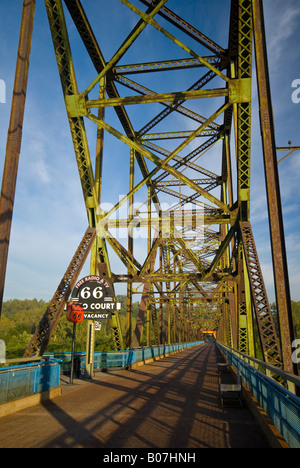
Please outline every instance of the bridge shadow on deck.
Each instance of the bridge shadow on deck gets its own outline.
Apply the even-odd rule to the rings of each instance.
[[[46,446],[66,446],[73,440],[73,446],[116,448],[134,447],[165,448],[269,447],[260,429],[247,408],[221,408],[219,396],[219,380],[216,363],[220,360],[219,352],[213,343],[208,343],[201,346],[136,369],[129,372],[123,371],[112,374],[98,374],[96,380],[84,390],[87,396],[81,396],[76,400],[79,404],[84,399],[84,405],[94,407],[95,412],[77,422],[74,427],[66,426],[67,432],[51,440]],[[53,402],[47,405],[49,411],[63,422],[66,416]]]
[[[222,408],[220,404],[219,391],[219,377],[217,373],[217,363],[220,359],[219,352],[214,343],[207,343],[130,371],[119,371],[111,373],[97,373],[93,381],[72,386],[64,386],[62,396],[31,410],[37,419],[36,434],[33,442],[27,441],[27,446],[50,448],[58,447],[111,448],[269,448],[266,439],[247,408]],[[47,413],[51,420],[51,424],[47,423]]]

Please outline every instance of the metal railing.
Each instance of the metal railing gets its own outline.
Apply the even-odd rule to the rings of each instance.
[[[197,341],[197,342],[174,344],[156,346],[117,351],[95,351],[94,356],[94,370],[98,370],[110,368],[127,368],[132,365],[152,359],[163,357],[171,353],[183,350],[197,345],[203,343],[203,341]],[[64,353],[48,353],[44,355],[45,358],[49,357],[58,359],[62,361],[61,368],[63,373],[71,371],[71,352],[66,352]],[[85,369],[85,352],[75,352],[75,358],[79,364],[80,369]]]
[[[0,368],[0,404],[6,403],[12,401],[49,390],[60,386],[60,361],[52,359],[47,362],[43,361],[36,363],[33,362],[19,365]]]
[[[284,381],[300,387],[300,378],[264,362],[246,355],[217,342],[217,345],[228,361],[237,372],[239,372],[242,381],[255,398],[259,404],[264,410],[285,440],[291,448],[300,448],[300,398],[270,377],[266,373],[278,374]]]

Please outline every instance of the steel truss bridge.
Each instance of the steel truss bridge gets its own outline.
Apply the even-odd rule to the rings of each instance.
[[[262,0],[231,0],[227,42],[220,45],[203,33],[205,18],[196,17],[193,26],[168,8],[168,0],[119,0],[135,13],[136,23],[124,41],[107,61],[80,0],[45,0],[46,7],[68,120],[86,208],[87,229],[25,353],[27,357],[42,356],[83,266],[89,255],[91,260],[90,272],[106,278],[114,285],[124,283],[127,288],[127,324],[125,332],[121,330],[118,313],[114,311],[110,324],[116,350],[140,346],[143,329],[147,325],[148,343],[152,332],[154,344],[190,341],[201,337],[200,317],[204,310],[211,320],[208,329],[217,332],[218,341],[250,356],[256,356],[255,344],[259,341],[264,361],[296,374],[292,358],[293,327],[278,173]],[[15,83],[1,195],[0,215],[1,301],[3,293],[21,139],[36,0],[24,1]],[[252,81],[254,66],[255,57],[261,131],[261,141],[264,163],[280,337],[276,329],[267,296],[250,220]],[[70,16],[94,67],[94,79],[86,89],[79,89],[72,53],[66,15]],[[121,199],[113,200],[109,210],[103,207],[102,181],[113,176],[113,168],[125,150],[127,157],[128,189]],[[177,47],[179,56],[145,62],[143,53],[152,34],[160,34],[161,42]],[[120,153],[109,154],[109,165],[105,164],[106,134],[112,135]],[[92,155],[86,126],[92,122],[97,136],[96,152]],[[140,294],[140,306],[135,330],[132,326],[132,306],[134,294]],[[145,233],[145,247],[138,249],[136,231]],[[136,59],[133,63],[126,63],[127,52]],[[113,257],[118,259],[121,268],[111,266]],[[214,171],[209,164],[210,157],[214,162]],[[127,236],[117,236],[121,229]],[[124,205],[128,214],[124,218]]]

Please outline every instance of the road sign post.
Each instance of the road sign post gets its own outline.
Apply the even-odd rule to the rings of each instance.
[[[73,323],[72,347],[71,362],[71,367],[70,382],[71,386],[73,384],[74,368],[75,342],[76,338],[76,327],[77,323],[81,323],[84,319],[83,314],[83,308],[81,303],[76,301],[77,302],[69,302],[68,306],[67,319],[69,322]]]
[[[74,366],[75,342],[76,338],[76,327],[77,323],[81,323],[82,322],[84,318],[83,313],[83,308],[82,304],[78,302],[74,303],[75,302],[71,302],[68,304],[67,315],[67,320],[73,324],[72,344],[71,363],[70,384],[73,384]]]
[[[71,369],[70,380],[70,384],[73,384],[74,368],[74,359],[75,349],[76,331],[76,323],[73,323],[73,327],[72,344],[71,362]]]

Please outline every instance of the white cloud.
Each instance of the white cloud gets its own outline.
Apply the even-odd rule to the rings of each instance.
[[[50,168],[46,160],[46,152],[44,144],[42,141],[42,135],[43,134],[39,133],[34,136],[35,137],[30,139],[30,144],[28,150],[31,156],[31,162],[30,160],[28,175],[37,182],[43,184],[49,184],[51,181]]]
[[[265,18],[266,24],[269,54],[272,58],[270,62],[272,70],[273,69],[277,68],[280,64],[283,54],[286,54],[287,41],[294,38],[295,34],[299,27],[300,7],[299,3],[294,1],[270,0],[265,3]],[[299,56],[299,47],[294,47],[289,49],[289,56]]]

